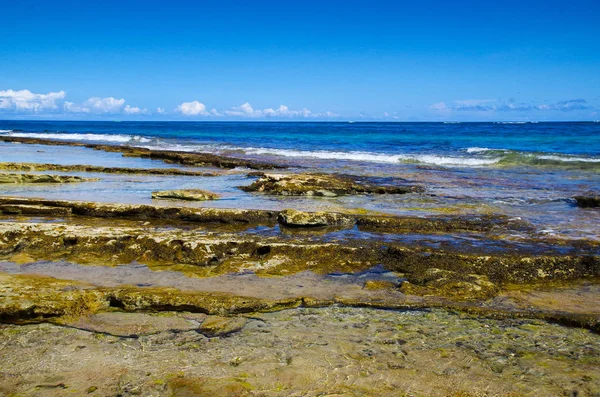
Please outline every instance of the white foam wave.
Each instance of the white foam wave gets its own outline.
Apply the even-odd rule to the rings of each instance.
[[[409,155],[410,154],[395,155],[366,152],[346,152],[324,151],[301,151],[286,149],[254,148],[241,149],[247,154],[256,155],[272,155],[288,157],[313,158],[325,160],[338,160],[381,163],[391,163],[395,164],[413,162],[434,164],[436,165],[475,166],[492,164],[496,163],[499,159],[485,159],[445,156],[419,154]]]
[[[479,153],[491,151],[496,150],[498,149],[483,148],[481,147],[470,147],[466,149],[467,154],[468,153]]]
[[[135,142],[144,143],[151,142],[151,139],[139,136],[132,135],[110,134],[77,133],[34,133],[8,132],[8,135],[15,137],[48,139],[82,141],[94,141],[111,142],[126,143]]]
[[[536,157],[540,159],[551,160],[569,162],[581,162],[600,163],[600,159],[596,158],[573,157],[569,157],[554,155],[541,155]]]
[[[13,131],[14,130],[0,130],[0,133],[9,133]]]

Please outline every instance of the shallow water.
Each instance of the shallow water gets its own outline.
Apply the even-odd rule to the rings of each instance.
[[[600,168],[600,143],[596,144],[600,136],[598,123],[548,123],[517,125],[482,123],[451,125],[435,124],[380,124],[351,125],[324,123],[224,123],[87,123],[0,122],[0,129],[24,131],[3,134],[131,145],[183,150],[200,150],[293,165],[287,172],[311,171],[366,175],[377,181],[401,178],[408,183],[425,186],[427,192],[422,195],[381,196],[373,195],[330,198],[282,197],[246,193],[236,188],[253,182],[242,169],[228,171],[217,177],[158,176],[70,173],[101,178],[98,182],[51,186],[0,186],[0,195],[50,198],[89,201],[173,205],[172,201],[150,199],[151,191],[184,188],[206,189],[222,195],[221,200],[200,203],[176,202],[183,206],[282,210],[289,207],[307,211],[374,212],[411,215],[497,213],[525,219],[536,226],[539,234],[558,237],[599,239],[600,211],[578,209],[572,197],[581,194],[600,194]],[[0,161],[101,165],[105,166],[150,168],[175,167],[171,164],[78,147],[33,145],[0,143]],[[511,162],[506,159],[492,164],[471,164],[469,159],[483,159],[500,154],[485,149],[504,149],[526,153],[543,152],[542,157],[563,156],[560,162]],[[298,151],[374,152],[377,157],[308,155],[288,152],[294,148]],[[394,151],[413,156],[427,156],[431,162],[409,163],[394,160]],[[460,158],[461,162],[452,164],[436,161],[445,156]],[[266,151],[249,150],[261,142],[272,148]],[[275,155],[275,149],[284,151]]]
[[[337,395],[422,396],[596,396],[600,386],[598,371],[600,352],[600,339],[598,335],[585,330],[554,325],[532,320],[493,320],[454,314],[440,310],[420,311],[400,311],[331,307],[318,309],[295,309],[253,316],[241,331],[228,337],[209,339],[195,331],[162,332],[137,338],[126,338],[48,324],[26,325],[0,325],[0,340],[4,341],[0,370],[0,390],[23,394],[62,396],[93,389],[99,395],[221,395],[225,389],[232,395],[307,396]],[[163,322],[170,320],[166,312],[159,319]]]
[[[332,299],[338,296],[357,299],[374,297],[382,294],[364,289],[364,284],[368,281],[390,281],[399,285],[403,279],[396,274],[385,270],[380,266],[357,273],[338,273],[326,275],[320,275],[307,271],[288,276],[272,277],[260,277],[251,272],[247,272],[202,278],[190,277],[180,272],[151,270],[145,265],[134,263],[112,267],[83,265],[62,261],[56,262],[40,261],[20,265],[9,262],[0,262],[0,272],[16,274],[38,274],[60,279],[80,281],[98,286],[111,287],[130,285],[141,287],[171,287],[186,291],[220,292],[258,298],[277,299],[308,296],[319,299]],[[388,291],[384,295],[402,296],[399,292]]]

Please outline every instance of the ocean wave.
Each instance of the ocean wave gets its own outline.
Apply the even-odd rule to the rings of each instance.
[[[586,158],[573,156],[545,155],[541,155],[537,158],[543,160],[550,160],[568,162],[581,162],[600,163],[600,159],[596,158]]]
[[[11,130],[6,131],[1,131],[12,137],[33,138],[62,140],[83,141],[97,141],[106,142],[129,143],[133,143],[137,142],[142,143],[147,143],[152,141],[152,139],[140,136],[133,135],[111,134],[78,133],[39,133],[19,132],[15,132]]]
[[[313,158],[325,160],[336,160],[395,164],[402,163],[408,164],[415,163],[423,163],[447,166],[475,166],[494,164],[498,160],[492,159],[488,159],[464,157],[423,154],[390,154],[367,152],[349,152],[327,151],[303,151],[287,149],[253,148],[244,148],[242,152],[252,155],[271,155],[287,157],[306,158]]]
[[[481,153],[499,150],[500,149],[494,149],[478,147],[470,147],[466,149],[467,154],[468,153]]]
[[[9,133],[13,132],[13,130],[0,130],[0,133]]]

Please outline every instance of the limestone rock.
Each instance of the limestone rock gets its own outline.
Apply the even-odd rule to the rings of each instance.
[[[26,174],[0,173],[0,184],[17,184],[40,183],[70,183],[90,181],[95,181],[99,179],[91,178],[83,178],[78,176],[39,174]]]
[[[240,187],[243,190],[249,192],[262,192],[273,195],[298,196],[334,197],[344,195],[369,194],[403,194],[423,191],[423,187],[400,184],[396,180],[394,185],[375,184],[371,182],[363,177],[334,174],[310,173],[304,173],[302,174],[263,174],[255,182],[248,186]]]
[[[247,324],[247,319],[243,317],[226,317],[209,315],[206,318],[198,329],[199,332],[208,337],[217,337],[227,335],[241,330]]]
[[[349,226],[354,224],[355,220],[352,218],[338,213],[316,212],[313,213],[300,211],[292,209],[285,209],[278,214],[278,222],[284,226],[293,227],[310,227],[333,226]]]
[[[461,274],[457,272],[435,268],[430,268],[420,275],[413,276],[412,280],[415,284],[408,282],[404,282],[401,286],[400,291],[406,294],[417,295],[435,295],[448,297],[460,300],[485,299],[493,297],[498,292],[498,288],[494,283],[490,282],[487,276],[475,274]]]
[[[218,194],[211,192],[199,189],[188,189],[184,190],[170,190],[158,191],[152,192],[152,198],[161,199],[165,198],[172,199],[186,200],[193,201],[197,201],[214,200],[220,198]]]

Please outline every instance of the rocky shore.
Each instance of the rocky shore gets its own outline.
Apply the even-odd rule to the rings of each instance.
[[[217,168],[234,169],[240,180],[253,177],[236,190],[286,201],[284,210],[188,207],[177,200],[222,200],[221,190],[187,189],[153,190],[152,198],[165,200],[151,205],[31,198],[7,194],[0,196],[0,348],[0,392],[9,395],[214,395],[226,390],[229,395],[349,395],[436,395],[593,395],[600,387],[600,378],[595,374],[600,348],[600,243],[593,239],[565,239],[547,235],[526,219],[492,212],[425,216],[393,215],[364,211],[302,211],[295,208],[296,199],[325,200],[343,197],[427,197],[429,188],[408,179],[286,170],[271,173],[247,171],[280,169],[282,165],[197,153],[157,151],[126,146],[107,146],[2,136],[4,142],[78,146],[208,169],[102,167],[98,166],[20,163],[0,163],[1,178],[22,183],[93,182],[93,178],[64,175],[42,175],[40,171],[121,174],[144,174],[201,178],[221,175]],[[586,201],[575,198],[581,207],[594,207]]]

